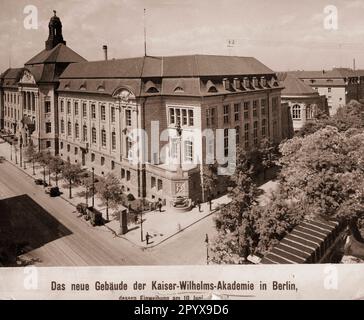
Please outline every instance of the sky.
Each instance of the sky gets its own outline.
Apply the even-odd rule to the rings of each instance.
[[[20,67],[44,48],[44,43],[48,36],[48,22],[55,9],[63,24],[63,34],[68,46],[85,58],[90,61],[103,59],[102,45],[108,45],[110,58],[124,58],[144,55],[144,32],[143,13],[146,8],[145,24],[147,31],[147,55],[215,54],[245,56],[253,56],[275,71],[294,70],[320,70],[335,67],[352,67],[354,57],[358,68],[364,68],[364,0],[221,0],[64,0],[60,1],[48,0],[0,0],[0,72],[6,70],[9,66]],[[38,28],[29,30],[24,27],[24,20],[28,14],[24,14],[24,8],[28,5],[36,6],[38,13]],[[328,15],[324,8],[333,4],[338,12],[337,29],[324,28],[324,22]],[[228,47],[228,40],[234,40],[234,47]]]

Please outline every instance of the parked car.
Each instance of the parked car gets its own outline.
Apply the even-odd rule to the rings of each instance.
[[[60,195],[60,191],[58,187],[52,187],[50,186],[45,189],[45,193],[50,195],[51,197],[55,197]]]
[[[41,179],[35,179],[34,181],[36,185],[43,185],[43,180]]]

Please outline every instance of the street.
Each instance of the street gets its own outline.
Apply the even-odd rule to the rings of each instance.
[[[44,214],[51,215],[53,228],[57,229],[58,224],[70,232],[61,235],[55,239],[40,246],[26,253],[23,258],[34,261],[34,265],[45,266],[94,266],[117,265],[143,265],[206,264],[206,246],[204,240],[207,232],[210,237],[213,233],[213,220],[211,216],[190,227],[179,234],[152,249],[143,250],[127,241],[117,237],[103,227],[94,228],[84,221],[77,217],[74,207],[61,198],[51,198],[45,194],[43,188],[35,185],[33,179],[5,160],[0,166],[0,200],[27,195],[28,203],[35,203],[34,207],[40,206],[44,213],[38,219],[42,218]],[[26,205],[25,209],[35,217],[39,209],[35,210],[32,205]],[[32,228],[32,224],[25,227]],[[20,243],[23,239],[17,239]]]

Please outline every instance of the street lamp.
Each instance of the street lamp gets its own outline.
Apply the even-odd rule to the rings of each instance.
[[[94,185],[95,182],[94,179],[95,181],[94,176],[94,167],[92,167],[92,209],[94,206],[94,192],[95,194]]]
[[[209,238],[207,233],[205,238],[206,248],[206,260],[208,266],[209,263]]]

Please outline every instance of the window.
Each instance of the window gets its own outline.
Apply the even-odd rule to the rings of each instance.
[[[229,123],[229,105],[225,105],[223,106],[224,116],[224,122],[225,124]]]
[[[262,126],[261,131],[262,129],[261,133],[262,131],[262,137],[266,137],[266,129],[267,121],[266,119],[262,119]]]
[[[245,147],[246,149],[249,148],[249,123],[246,123],[244,126],[244,137]]]
[[[277,108],[278,106],[278,97],[274,97],[272,100],[272,106],[273,108]]]
[[[176,111],[176,124],[179,124],[180,126],[181,122],[181,110],[179,109],[174,110]]]
[[[112,159],[111,164],[111,170],[114,170],[115,168],[115,163]]]
[[[75,125],[75,136],[78,140],[79,136],[79,125],[77,122]]]
[[[301,118],[301,106],[296,104],[292,108],[292,119],[295,120],[300,120]]]
[[[78,148],[76,146],[74,149],[74,154],[77,155],[78,153]]]
[[[126,117],[126,126],[131,126],[132,124],[131,110],[127,110],[125,111]]]
[[[101,166],[104,166],[105,164],[105,158],[103,157],[101,157]]]
[[[156,186],[156,178],[155,177],[151,177],[151,188],[155,188]]]
[[[73,135],[72,134],[71,122],[69,121],[67,125],[67,135],[69,136]]]
[[[85,125],[83,125],[83,128],[82,139],[85,143],[87,140],[87,126]]]
[[[193,142],[190,140],[186,140],[184,143],[185,157],[185,161],[192,162],[193,160]]]
[[[125,179],[125,169],[121,169],[121,179]]]
[[[170,154],[171,158],[176,159],[178,156],[179,143],[179,139],[177,138],[172,138],[171,141],[171,150]]]
[[[91,104],[91,113],[92,119],[96,119],[96,105],[95,104]]]
[[[63,142],[60,142],[60,149],[63,149]]]
[[[87,104],[84,102],[82,105],[82,111],[83,117],[85,117],[86,119],[87,115]]]
[[[227,157],[228,155],[229,139],[229,129],[224,129],[224,156]]]
[[[104,105],[102,105],[101,108],[101,120],[104,121],[106,120],[106,109]]]
[[[69,101],[67,101],[67,114],[71,114],[71,102]]]
[[[127,171],[126,174],[126,180],[129,181],[130,181],[131,177],[131,175],[130,171]]]
[[[95,160],[95,155],[93,152],[91,155],[91,162],[94,162]]]
[[[194,111],[192,110],[188,110],[189,126],[193,126],[194,124]]]
[[[128,136],[126,139],[126,146],[127,150],[126,148],[127,157],[128,159],[132,159],[132,141]]]
[[[115,107],[111,107],[111,122],[114,122],[112,123],[116,122],[115,109]]]
[[[45,113],[50,113],[51,111],[51,102],[49,101],[45,101]]]
[[[330,86],[328,89],[329,94],[330,93],[332,92],[332,88]]]
[[[206,110],[206,124],[207,126],[214,125],[214,120],[215,108],[210,108]]]
[[[52,122],[47,122],[46,125],[46,133],[51,133],[52,129],[50,128],[52,128],[51,123]]]
[[[112,137],[112,150],[116,150],[116,134],[114,130],[112,133],[111,139]]]
[[[250,102],[244,102],[244,118],[246,121],[249,117]]]
[[[92,130],[92,143],[95,144],[97,143],[97,137],[96,128],[93,127]]]
[[[236,144],[239,145],[240,143],[240,127],[238,126],[235,127],[236,133]]]
[[[261,115],[264,116],[266,115],[266,101],[267,101],[266,99],[262,99],[261,102]]]
[[[254,145],[257,146],[258,144],[258,121],[254,121],[253,127],[253,131]]]
[[[107,142],[106,137],[106,132],[104,128],[101,132],[101,135],[102,147],[106,147]]]
[[[239,114],[240,104],[234,104],[234,119],[235,121],[239,121]]]
[[[51,141],[46,141],[46,148],[51,148]]]
[[[74,112],[75,116],[78,116],[79,114],[79,106],[78,102],[75,102],[74,105]]]
[[[70,152],[70,145],[68,143],[67,148],[67,152]]]
[[[65,124],[63,118],[60,123],[61,131],[62,134],[64,134],[65,128]]]
[[[163,183],[161,179],[158,179],[158,191],[161,191],[163,188]]]
[[[170,124],[175,124],[175,110],[172,108],[170,108],[169,111],[169,116]]]
[[[186,126],[187,124],[187,111],[186,109],[182,109],[182,125]]]
[[[253,117],[257,117],[258,115],[257,111],[258,105],[258,100],[254,100],[253,103]]]

